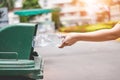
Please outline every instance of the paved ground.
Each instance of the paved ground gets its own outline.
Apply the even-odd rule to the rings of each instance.
[[[70,47],[67,47],[63,49],[60,49],[56,47],[50,47],[38,48],[36,49],[42,56],[45,62],[44,67],[44,80],[120,80],[120,42],[112,41],[108,42],[98,42],[100,43],[94,42],[81,42],[77,43],[74,45]]]

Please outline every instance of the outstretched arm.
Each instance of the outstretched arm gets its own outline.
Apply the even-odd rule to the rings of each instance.
[[[120,37],[120,23],[116,24],[112,29],[106,29],[92,32],[82,33],[69,33],[64,36],[65,38],[62,43],[60,47],[59,45],[59,48],[62,48],[66,46],[70,46],[78,41],[105,41],[112,40],[116,39]]]

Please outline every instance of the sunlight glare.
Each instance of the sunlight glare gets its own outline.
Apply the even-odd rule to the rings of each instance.
[[[84,1],[87,5],[91,5],[97,3],[99,1],[97,0],[84,0]]]

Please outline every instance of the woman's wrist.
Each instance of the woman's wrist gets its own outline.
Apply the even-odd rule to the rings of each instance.
[[[82,39],[82,37],[81,33],[77,33],[76,35],[75,33],[74,39],[76,39],[76,41],[81,41]]]

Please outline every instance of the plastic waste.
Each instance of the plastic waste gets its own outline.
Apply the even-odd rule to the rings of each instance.
[[[33,47],[39,47],[52,46],[59,46],[62,42],[62,38],[60,34],[58,32],[57,34],[53,33],[48,33],[50,34],[42,34],[38,36],[37,35],[34,39],[34,43]]]

